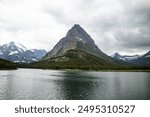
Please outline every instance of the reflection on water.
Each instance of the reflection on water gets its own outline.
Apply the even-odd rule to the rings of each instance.
[[[83,100],[110,99],[150,99],[150,73],[148,72],[95,72],[73,71],[65,71],[45,70],[23,69],[17,69],[19,70],[9,71],[0,71],[0,99],[57,99],[70,100],[79,99]]]

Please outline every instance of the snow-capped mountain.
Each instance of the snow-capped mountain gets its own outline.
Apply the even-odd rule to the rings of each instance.
[[[11,42],[10,43],[2,45],[1,47],[0,45],[0,58],[4,59],[17,63],[28,63],[32,62],[37,61],[43,57],[47,52],[45,50],[41,49],[27,49],[26,47],[19,43]]]
[[[127,55],[121,55],[118,53],[116,53],[110,56],[112,57],[119,60],[122,60],[129,63],[136,65],[145,66],[149,66],[150,64],[150,51],[142,55],[135,55],[131,56]]]
[[[126,62],[129,61],[136,59],[137,59],[141,56],[137,55],[131,55],[133,56],[129,55],[120,55],[120,54],[116,52],[115,54],[111,55],[111,57],[116,58],[116,59],[126,61]]]

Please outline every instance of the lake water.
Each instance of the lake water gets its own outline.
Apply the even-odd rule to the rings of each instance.
[[[76,100],[77,99],[86,100],[113,99],[150,99],[150,72],[96,72],[74,71],[48,70],[30,69],[20,69],[16,70],[9,71],[9,70],[4,71],[0,71],[0,99],[7,100],[11,99],[12,100],[17,99],[21,100],[28,99],[44,99],[54,100],[52,99],[71,100],[69,99]]]

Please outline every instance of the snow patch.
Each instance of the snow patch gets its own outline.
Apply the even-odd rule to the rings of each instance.
[[[125,61],[129,61],[137,59],[141,56],[137,55],[130,56],[126,55],[121,55],[118,53],[114,53],[116,54],[111,55],[111,57],[121,60]]]
[[[32,49],[30,51],[34,52],[36,51]]]
[[[86,42],[82,40],[84,39],[77,37],[75,38],[79,39],[77,40],[82,42],[84,43]]]
[[[128,60],[132,60],[137,59],[139,58],[138,54],[137,56],[130,56],[124,57]]]
[[[38,61],[38,60],[33,58],[32,60],[34,61]]]
[[[18,51],[12,51],[12,52],[8,54],[10,55],[18,54]]]
[[[14,61],[15,63],[19,63],[21,61],[16,61],[18,60]]]
[[[11,47],[12,50],[16,48],[12,47]]]
[[[121,60],[126,61],[126,58],[118,58]]]
[[[23,50],[26,51],[28,49],[22,45],[23,44],[18,43],[14,43],[18,48]]]

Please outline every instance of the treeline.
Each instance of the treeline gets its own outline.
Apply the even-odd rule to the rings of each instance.
[[[75,50],[69,50],[71,51],[67,51],[63,56],[56,57],[51,59],[47,59],[40,61],[28,64],[21,64],[17,67],[25,68],[29,68],[44,69],[70,69],[93,70],[105,70],[103,71],[112,70],[119,70],[117,71],[124,70],[129,71],[138,70],[136,71],[145,70],[150,70],[150,67],[148,66],[136,66],[130,65],[124,62],[116,60],[114,60],[114,62],[107,60],[99,58],[83,51]]]
[[[17,65],[13,63],[6,60],[0,59],[0,70],[11,69],[17,69]]]
[[[39,62],[41,63],[24,64],[19,65],[18,67],[23,68],[44,69],[53,69],[57,70],[62,69],[71,69],[86,70],[91,70],[98,71],[102,70],[106,71],[108,70],[112,71],[110,70],[121,71],[150,71],[150,67],[146,66],[113,66],[109,65],[111,66],[103,65],[104,66],[98,65],[82,65],[82,66],[78,64],[70,64],[70,65],[66,63],[63,64],[62,62],[60,63],[57,62],[57,64],[55,63],[47,63]]]

